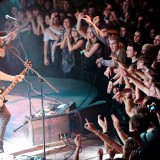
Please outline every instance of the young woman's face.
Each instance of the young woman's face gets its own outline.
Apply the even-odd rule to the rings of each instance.
[[[134,35],[134,41],[135,43],[139,43],[141,40],[141,33],[139,32],[135,32]]]
[[[45,18],[45,22],[48,26],[49,25],[50,19],[49,15],[46,15]]]
[[[73,28],[72,27],[71,32],[72,37],[78,37],[78,33],[76,29],[77,28]]]
[[[63,3],[63,8],[66,12],[70,7],[70,5],[68,1],[64,0]]]
[[[160,35],[158,35],[154,38],[153,43],[155,46],[160,46]]]
[[[71,23],[69,19],[64,19],[63,24],[63,25],[65,29],[69,29],[71,27]]]
[[[91,28],[88,28],[87,31],[87,35],[89,39],[91,39],[95,37],[94,33],[93,33]]]
[[[16,16],[18,12],[18,8],[16,7],[12,7],[11,10],[11,14],[12,12],[13,16]]]
[[[58,17],[54,17],[53,19],[53,23],[54,25],[58,25],[59,23],[59,18]]]
[[[120,37],[125,37],[127,35],[127,31],[125,27],[121,27],[120,30]]]
[[[156,33],[155,29],[151,29],[150,31],[150,35],[149,33],[151,39],[155,39],[154,38],[156,34]]]

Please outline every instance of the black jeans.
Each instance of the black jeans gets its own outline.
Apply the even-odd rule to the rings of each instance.
[[[10,119],[11,115],[9,111],[5,105],[3,105],[0,111],[0,147],[3,147],[3,143],[5,131],[6,131],[6,127]]]

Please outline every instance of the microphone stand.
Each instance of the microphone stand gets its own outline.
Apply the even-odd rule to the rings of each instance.
[[[36,71],[31,67],[30,66],[30,70],[36,74],[39,79],[40,83],[41,95],[41,105],[42,119],[42,126],[43,140],[43,160],[46,160],[45,145],[45,126],[44,124],[45,116],[43,102],[43,90],[42,83],[45,82],[46,82],[46,84],[52,88],[56,93],[59,93],[59,91],[54,87],[44,78]],[[23,60],[15,53],[13,53],[15,52],[11,50],[10,47],[8,47],[9,51],[16,57],[26,66],[27,66]]]
[[[21,47],[24,54],[25,61],[26,60],[28,60],[28,55],[24,49],[24,48],[21,41],[19,29],[18,30],[18,34],[17,32],[18,37],[18,41],[20,45],[20,47]],[[32,114],[31,103],[30,90],[31,86],[30,88],[30,84],[29,82],[28,85],[28,94],[29,100],[30,114],[30,118],[32,118]],[[15,20],[11,23],[14,23],[15,26],[18,26],[19,24],[17,20]],[[24,124],[19,127],[13,130],[13,132],[15,132],[22,127],[23,127]],[[29,72],[31,71],[28,71],[27,75],[28,79],[29,79]],[[30,81],[30,80],[27,81],[31,82]],[[8,16],[7,14],[6,16]]]

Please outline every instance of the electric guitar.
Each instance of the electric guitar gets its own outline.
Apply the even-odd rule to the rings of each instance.
[[[19,77],[18,77],[13,81],[12,82],[4,91],[4,89],[0,89],[0,101],[4,102],[1,104],[0,103],[0,108],[4,105],[2,104],[7,102],[8,100],[5,99],[5,96],[8,95],[8,94],[16,85],[19,81],[18,80]],[[25,76],[28,71],[31,67],[32,65],[32,63],[29,59],[26,63],[25,61],[26,65],[26,68],[18,75],[24,75]]]

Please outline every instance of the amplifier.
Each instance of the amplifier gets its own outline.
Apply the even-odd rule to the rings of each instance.
[[[62,115],[49,116],[45,116],[44,121],[45,138],[45,142],[47,143],[56,142],[60,140],[61,135],[64,135],[68,137],[70,136],[70,129],[69,118],[67,114],[60,114]],[[37,118],[32,118],[26,117],[26,119],[23,126],[25,136],[30,142],[33,146],[43,144],[43,121],[41,117]]]

